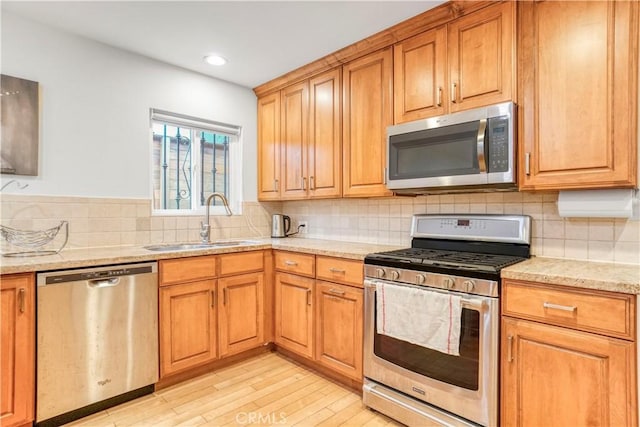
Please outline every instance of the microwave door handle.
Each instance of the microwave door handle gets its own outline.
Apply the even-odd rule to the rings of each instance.
[[[477,155],[479,169],[482,174],[487,172],[486,160],[485,155],[485,136],[487,123],[487,119],[483,119],[479,121],[479,126],[476,143]]]

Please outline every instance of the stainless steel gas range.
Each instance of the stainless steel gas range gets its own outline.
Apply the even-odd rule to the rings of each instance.
[[[530,217],[513,215],[414,215],[412,222],[412,246],[407,249],[371,254],[365,258],[365,316],[363,400],[365,404],[408,425],[481,426],[498,426],[498,377],[500,269],[530,257]]]

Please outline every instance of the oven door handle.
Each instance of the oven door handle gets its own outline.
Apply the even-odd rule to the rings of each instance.
[[[487,306],[485,298],[481,297],[475,298],[469,298],[461,297],[461,303],[462,307],[470,309],[481,312],[485,310]],[[365,290],[370,291],[375,291],[377,283],[385,284],[395,286],[404,286],[416,288],[421,288],[421,287],[409,285],[399,285],[395,283],[365,279],[364,285]],[[436,289],[424,289],[430,291],[435,292],[450,293],[447,291],[442,292]]]

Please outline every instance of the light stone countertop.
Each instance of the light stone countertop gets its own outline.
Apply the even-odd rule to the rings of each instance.
[[[141,246],[130,246],[76,249],[67,249],[56,255],[14,258],[0,257],[0,274],[7,274],[25,272],[34,272],[120,264],[205,255],[231,253],[252,250],[273,249],[361,260],[369,253],[386,251],[403,248],[399,246],[300,238],[287,238],[281,239],[259,238],[242,245],[177,251],[150,251]],[[619,264],[548,258],[542,257],[534,257],[528,260],[502,269],[502,278],[530,281],[576,287],[636,294],[640,294],[640,265]]]
[[[526,261],[508,267],[500,271],[502,278],[537,282],[541,283],[562,285],[572,287],[600,290],[633,294],[640,294],[640,265],[608,263],[539,257],[534,257]]]
[[[149,261],[164,259],[238,252],[273,248],[275,249],[361,260],[369,253],[398,249],[402,247],[372,244],[299,238],[276,239],[266,238],[258,238],[241,245],[200,249],[172,251],[150,251],[141,246],[132,246],[110,247],[78,249],[66,249],[56,255],[28,257],[0,257],[0,274],[8,274],[26,272],[57,270]]]

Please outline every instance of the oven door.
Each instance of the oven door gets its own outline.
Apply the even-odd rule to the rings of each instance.
[[[411,286],[373,279],[366,279],[365,286],[364,376],[369,379],[474,422],[486,426],[495,426],[498,422],[498,357],[499,299],[463,293],[460,343],[460,356],[446,354],[387,336],[376,333],[376,282],[397,286]]]

